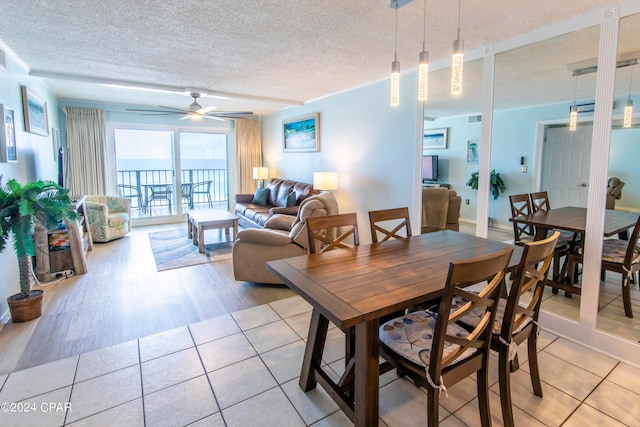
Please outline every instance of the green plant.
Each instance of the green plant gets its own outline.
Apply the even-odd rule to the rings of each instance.
[[[71,203],[68,190],[51,181],[43,181],[29,182],[23,186],[14,179],[9,180],[6,185],[2,185],[0,175],[0,252],[4,251],[9,240],[10,231],[13,236],[13,247],[18,259],[20,292],[18,299],[25,299],[29,297],[31,290],[31,261],[30,257],[35,255],[35,245],[33,233],[34,220],[36,219],[48,227],[54,227],[63,219],[75,220],[77,215]]]
[[[494,201],[499,197],[500,193],[505,191],[506,187],[499,173],[494,170],[492,170],[490,174],[490,188]],[[476,190],[478,189],[478,180],[479,172],[478,171],[471,173],[471,179],[465,184]]]

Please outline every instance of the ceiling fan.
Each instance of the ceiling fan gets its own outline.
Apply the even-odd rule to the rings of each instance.
[[[236,119],[247,118],[253,115],[253,112],[247,111],[216,111],[216,107],[211,106],[203,108],[197,101],[201,94],[196,92],[191,92],[189,95],[193,98],[193,102],[189,106],[187,110],[164,106],[157,106],[165,110],[133,109],[126,109],[129,111],[144,113],[143,115],[159,116],[164,115],[180,115],[184,116],[180,120],[190,119],[193,120],[200,120],[204,118],[222,121],[226,121],[228,119]]]

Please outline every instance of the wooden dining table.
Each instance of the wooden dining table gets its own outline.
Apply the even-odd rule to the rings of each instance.
[[[266,267],[307,301],[313,308],[299,384],[304,391],[308,391],[320,384],[356,426],[377,426],[379,399],[379,325],[382,317],[438,298],[443,291],[450,262],[492,254],[510,245],[452,231],[447,230],[395,240],[268,262]],[[345,372],[337,382],[322,367],[322,357],[329,321],[344,331],[355,328],[355,346],[351,357],[345,360]],[[510,269],[518,265],[522,252],[522,247],[515,247],[510,263]]]
[[[580,234],[583,242],[586,229],[587,208],[568,206],[515,217],[510,219],[511,222],[535,226],[535,240],[545,239],[549,230],[564,230]],[[628,240],[628,230],[634,226],[640,214],[632,212],[619,210],[605,210],[603,236],[608,237],[618,235],[620,239]],[[554,281],[547,280],[548,284],[571,294],[581,294],[581,288],[565,283],[566,273],[563,268],[561,275]],[[575,247],[569,248],[570,252],[577,253],[577,241],[573,241]]]

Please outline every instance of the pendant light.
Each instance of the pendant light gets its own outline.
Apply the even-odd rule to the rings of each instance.
[[[395,34],[395,44],[394,61],[392,62],[391,77],[391,85],[390,104],[393,108],[399,105],[399,87],[400,69],[400,65],[397,59],[397,37],[398,7],[398,0],[393,0],[393,6],[396,11]]]
[[[453,43],[452,64],[451,95],[458,95],[462,93],[463,60],[464,41],[460,37],[460,0],[459,1],[458,19],[457,38]]]
[[[630,128],[632,124],[633,106],[633,102],[631,99],[631,95],[632,81],[634,66],[631,66],[630,76],[629,83],[629,93],[627,101],[625,106],[624,113],[623,124],[623,128]]]
[[[574,95],[574,99],[573,104],[570,109],[570,114],[569,131],[575,131],[577,127],[577,108],[576,104],[577,86],[578,75],[576,73],[575,75]]]
[[[426,101],[428,92],[428,83],[429,53],[425,50],[426,40],[426,26],[427,8],[427,4],[426,0],[425,0],[424,5],[424,24],[423,47],[422,51],[419,55],[418,76],[418,93],[417,97],[419,101]]]

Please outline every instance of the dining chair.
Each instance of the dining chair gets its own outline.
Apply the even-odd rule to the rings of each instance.
[[[509,198],[512,218],[523,215],[530,215],[532,213],[531,203],[528,194],[519,194],[517,195],[510,195]],[[513,222],[514,239],[514,243],[521,246],[528,242],[533,241],[535,236],[533,227],[530,225],[526,225]]]
[[[348,213],[315,217],[307,217],[307,228],[309,243],[309,250],[311,254],[322,253],[332,250],[342,248],[351,248],[359,245],[359,239],[356,213]],[[353,351],[355,348],[355,327],[351,327],[344,331],[345,335],[345,368],[348,369],[349,364],[354,362],[352,360]],[[344,241],[351,236],[353,244]],[[348,380],[352,382],[352,377]]]
[[[511,398],[510,373],[518,369],[517,352],[518,345],[527,340],[529,370],[534,396],[543,397],[537,354],[537,340],[539,329],[537,322],[543,295],[546,278],[553,259],[555,249],[560,233],[556,230],[551,236],[543,240],[526,243],[511,285],[505,298],[500,298],[493,327],[490,348],[498,353],[498,364],[500,395],[504,427],[514,426]],[[473,310],[458,322],[469,328],[477,326],[482,318]],[[531,290],[531,298],[527,304],[520,305],[520,297]],[[466,300],[455,300],[453,304],[465,304]]]
[[[400,376],[408,375],[415,384],[427,390],[427,420],[430,427],[439,425],[439,398],[441,392],[475,372],[477,376],[477,388],[481,425],[491,426],[488,383],[488,367],[492,326],[496,315],[497,301],[502,290],[506,272],[513,248],[508,247],[489,256],[451,262],[438,311],[421,310],[388,321],[381,325],[379,331],[381,356],[394,367]],[[470,331],[455,323],[472,310],[482,311],[481,319],[476,327]],[[485,287],[477,294],[470,293],[464,288],[486,282]],[[468,301],[462,305],[453,305],[453,297],[462,297]]]
[[[412,235],[410,221],[409,212],[407,207],[406,207],[392,209],[369,211],[369,215],[371,234],[373,243],[383,242],[393,238],[398,239],[409,237]],[[394,221],[391,226],[395,225],[396,226],[389,230],[389,221]],[[398,234],[404,227],[404,235]],[[384,223],[387,228],[383,228],[379,223]],[[379,233],[381,234],[382,240],[379,240]],[[402,220],[399,222],[396,220]]]
[[[628,318],[633,318],[630,289],[631,285],[639,282],[633,278],[640,269],[640,247],[638,244],[638,239],[640,232],[640,216],[635,225],[629,240],[615,239],[607,239],[603,240],[602,256],[602,262],[601,267],[602,271],[610,271],[620,273],[621,277],[623,303],[625,314]],[[571,285],[575,284],[575,267],[578,263],[582,263],[582,252],[569,255],[569,281]]]
[[[329,215],[321,217],[311,217],[307,218],[307,228],[309,243],[309,249],[311,254],[320,253],[339,248],[350,248],[359,245],[359,239],[356,213],[348,213],[346,214]],[[353,243],[349,243],[348,237],[351,237]],[[328,233],[328,229],[332,229],[333,233]]]
[[[204,181],[193,184],[191,191],[191,195],[192,197],[190,206],[193,210],[193,198],[197,195],[205,195],[210,209],[212,206],[212,202],[210,190],[213,181]]]
[[[565,276],[568,266],[568,260],[566,257],[564,262],[560,268],[560,259],[567,256],[571,252],[576,250],[580,240],[580,235],[569,231],[561,230],[559,239],[556,245],[553,269],[553,280],[556,281]],[[533,213],[549,211],[551,208],[547,191],[534,192],[529,194]],[[558,288],[554,286],[553,291],[554,295],[558,293]],[[565,296],[570,297],[570,293],[565,292]]]

